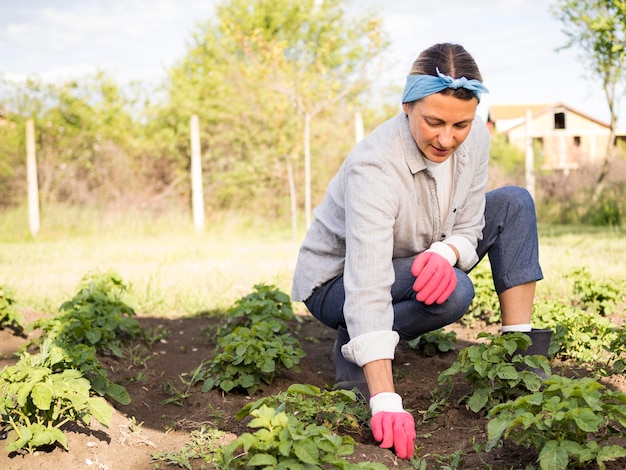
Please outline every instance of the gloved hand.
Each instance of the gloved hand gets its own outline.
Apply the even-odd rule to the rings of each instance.
[[[441,304],[446,301],[455,289],[457,281],[456,274],[451,263],[440,254],[434,251],[428,250],[419,254],[414,260],[411,271],[416,278],[412,289],[417,292],[416,299],[421,302],[430,305],[434,303]]]
[[[398,394],[391,392],[381,392],[374,395],[370,398],[370,406],[372,413],[372,417],[370,421],[370,426],[375,440],[381,442],[380,448],[394,448],[399,459],[411,459],[414,453],[414,443],[416,436],[415,426],[413,416],[402,408],[402,399]]]

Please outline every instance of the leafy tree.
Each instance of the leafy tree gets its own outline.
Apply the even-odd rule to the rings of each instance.
[[[620,91],[617,87],[624,77],[624,67],[626,63],[626,2],[622,0],[559,0],[552,8],[552,14],[562,22],[564,34],[568,37],[568,41],[562,48],[579,47],[581,59],[593,76],[600,78],[610,112],[610,131],[607,151],[607,155],[598,178],[596,189],[594,193],[594,200],[598,199],[604,188],[604,180],[609,170],[610,159],[615,147],[615,131],[617,120],[617,113]]]
[[[296,155],[302,152],[308,157],[305,166],[305,204],[310,206],[310,152],[307,141],[315,130],[310,125],[312,118],[335,110],[336,103],[352,103],[365,89],[369,81],[366,71],[387,44],[383,37],[380,20],[373,16],[354,18],[348,16],[340,0],[291,2],[286,0],[227,0],[217,6],[215,19],[199,25],[185,58],[169,71],[169,109],[172,122],[184,134],[190,114],[198,114],[204,130],[202,146],[205,150],[203,162],[211,175],[209,190],[224,206],[234,203],[247,204],[251,201],[290,199],[290,211],[295,222],[297,168],[294,164]],[[336,121],[343,121],[334,113],[331,117]]]

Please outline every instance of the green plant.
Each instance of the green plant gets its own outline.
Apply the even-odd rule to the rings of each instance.
[[[305,352],[300,348],[299,341],[288,333],[277,335],[269,324],[259,323],[250,327],[240,326],[230,333],[219,338],[217,344],[217,354],[203,366],[205,373],[198,377],[198,381],[203,381],[202,392],[218,387],[227,392],[238,389],[244,390],[249,394],[254,393],[262,383],[271,384],[278,368],[282,367],[286,369],[298,371],[298,364],[301,358],[305,356]]]
[[[274,286],[262,284],[257,284],[253,286],[253,292],[237,300],[233,306],[226,313],[226,322],[217,332],[217,336],[224,336],[234,331],[237,327],[242,326],[249,327],[258,323],[264,323],[277,333],[283,333],[287,331],[287,326],[286,322],[293,320],[301,321],[293,313],[289,296]]]
[[[224,470],[241,469],[254,467],[271,468],[287,470],[332,468],[339,469],[361,469],[382,470],[386,468],[383,464],[362,462],[357,464],[352,464],[342,457],[354,453],[354,440],[348,436],[337,436],[324,426],[313,424],[306,424],[295,417],[263,405],[259,408],[250,412],[253,418],[247,426],[258,430],[253,433],[244,433],[226,447],[219,463]]]
[[[263,406],[268,406],[295,416],[300,420],[306,422],[315,422],[326,427],[333,432],[341,430],[359,434],[363,425],[367,423],[369,418],[369,410],[365,403],[352,391],[346,390],[322,390],[316,386],[305,384],[293,384],[284,392],[268,397],[264,397],[243,407],[236,415],[237,420],[241,420],[249,416],[251,412]]]
[[[151,454],[152,462],[155,463],[162,462],[169,466],[176,466],[190,470],[192,470],[192,461],[199,460],[209,463],[215,463],[220,457],[222,450],[222,444],[225,433],[216,429],[207,429],[203,427],[199,430],[195,430],[191,432],[189,441],[183,445],[179,452],[168,451]]]
[[[130,396],[124,387],[109,380],[107,371],[97,357],[95,348],[84,344],[66,344],[54,341],[50,339],[46,339],[42,346],[42,351],[51,351],[46,356],[46,364],[52,371],[59,371],[67,369],[77,369],[90,383],[92,390],[99,395],[106,397],[123,405],[129,404],[131,400]]]
[[[34,321],[33,328],[42,328],[41,338],[49,337],[59,342],[69,344],[85,344],[95,347],[98,353],[122,356],[121,345],[126,341],[140,336],[142,332],[133,309],[121,300],[121,295],[126,291],[127,287],[119,276],[114,271],[100,274],[90,274],[84,277],[79,286],[78,291],[71,300],[63,303],[60,308],[60,314],[52,318]]]
[[[605,348],[616,338],[619,329],[607,319],[592,311],[586,311],[558,301],[554,302],[544,302],[536,304],[533,311],[533,323],[536,328],[552,328],[554,332],[549,352],[550,356],[559,356],[565,359],[572,359],[583,364],[594,364],[602,361]]]
[[[6,451],[13,452],[22,449],[31,452],[42,446],[58,443],[67,449],[67,440],[61,428],[65,424],[72,421],[80,421],[89,424],[92,417],[107,427],[112,414],[110,406],[100,397],[91,396],[90,382],[76,369],[53,370],[52,365],[61,362],[63,354],[59,347],[46,342],[40,353],[33,356],[24,352],[17,363],[4,369],[0,375],[0,416],[2,423],[10,429]]]
[[[434,356],[439,352],[448,352],[455,349],[454,345],[457,341],[456,334],[454,331],[446,332],[445,332],[443,328],[428,332],[421,335],[415,339],[407,342],[410,348],[421,350],[424,355],[430,357]]]
[[[237,301],[227,315],[226,324],[217,332],[216,353],[210,360],[204,361],[196,370],[193,384],[203,382],[202,391],[205,392],[218,387],[224,391],[243,390],[250,394],[255,392],[262,383],[271,384],[278,369],[283,368],[297,371],[300,359],[305,356],[299,342],[288,329],[287,321],[295,318],[287,295],[272,286],[256,285],[254,292]]]
[[[15,306],[16,302],[14,298],[14,292],[8,285],[0,285],[0,329],[9,328],[13,330],[18,334],[23,334],[24,329],[23,318],[18,312]]]
[[[440,384],[452,383],[452,377],[461,373],[472,387],[472,391],[462,397],[461,402],[466,402],[469,408],[476,413],[482,410],[489,409],[495,405],[521,395],[539,390],[543,380],[531,369],[541,369],[548,375],[550,371],[549,363],[546,357],[536,355],[524,356],[518,351],[525,351],[531,343],[530,337],[522,333],[511,333],[504,335],[495,335],[482,332],[477,335],[478,339],[484,338],[488,341],[470,346],[460,351],[458,356],[453,364],[439,375],[438,380]]]
[[[615,330],[616,336],[609,344],[604,346],[609,355],[607,361],[607,372],[614,374],[623,374],[626,370],[626,328],[621,328]]]
[[[574,270],[564,276],[573,280],[572,291],[577,305],[584,310],[592,311],[602,316],[606,316],[614,313],[616,305],[626,299],[624,295],[624,285],[612,280],[599,280],[593,279],[589,271],[585,266]]]
[[[604,462],[626,456],[626,448],[620,445],[604,445],[611,436],[619,436],[618,442],[623,442],[626,437],[626,394],[609,390],[592,378],[573,379],[557,376],[553,376],[545,381],[543,389],[496,406],[489,412],[487,451],[491,450],[506,438],[510,438],[515,444],[534,448],[538,453],[538,459],[541,469],[559,470],[568,468],[571,462],[580,465],[595,460],[600,468],[604,469]]]

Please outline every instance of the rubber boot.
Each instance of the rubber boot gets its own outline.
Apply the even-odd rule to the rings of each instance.
[[[363,369],[360,366],[345,359],[341,351],[341,347],[349,342],[350,338],[345,327],[339,326],[337,339],[334,345],[334,361],[336,372],[336,381],[335,388],[340,389],[351,390],[357,388],[366,400],[369,401],[370,395]]]
[[[529,332],[524,332],[524,334],[528,335],[532,342],[526,351],[518,350],[514,354],[519,354],[523,356],[540,355],[548,358],[548,352],[553,331],[549,329],[533,329]],[[531,368],[523,365],[518,368],[521,370],[529,370],[535,373],[543,379],[547,379],[547,375],[541,368]]]

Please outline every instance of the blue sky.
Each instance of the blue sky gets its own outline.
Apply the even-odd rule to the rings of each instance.
[[[608,122],[608,108],[598,80],[588,77],[575,49],[556,51],[567,41],[560,24],[549,12],[550,0],[476,0],[469,2],[462,0],[353,0],[352,7],[360,9],[370,7],[382,16],[393,44],[387,54],[388,69],[379,79],[380,87],[392,83],[402,86],[410,65],[420,51],[437,42],[456,42],[464,45],[475,57],[490,93],[484,99],[484,108],[490,104],[530,104],[562,102],[593,117]],[[52,80],[81,76],[98,68],[107,70],[121,81],[138,80],[158,83],[165,75],[165,69],[184,56],[187,43],[196,24],[209,18],[213,10],[214,0],[0,0],[0,73],[7,78],[22,78],[33,75]]]

